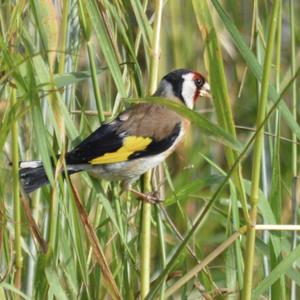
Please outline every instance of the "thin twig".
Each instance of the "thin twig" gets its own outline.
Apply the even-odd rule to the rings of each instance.
[[[185,239],[183,237],[173,222],[166,210],[162,203],[161,205],[160,203],[160,208],[164,214],[169,224],[179,240],[182,241]],[[195,259],[198,264],[202,263],[201,262],[197,257],[195,253],[188,244],[187,247],[187,249],[191,256]]]
[[[238,129],[245,130],[253,132],[257,131],[257,129],[252,127],[249,127],[240,125],[236,125],[234,126]],[[280,140],[294,144],[300,145],[300,143],[298,142],[293,141],[293,140],[286,137],[280,136]],[[276,136],[276,134],[270,132],[264,131],[264,134],[275,138]]]
[[[300,225],[280,224],[257,224],[254,226],[255,230],[262,230],[279,231],[300,231]]]
[[[167,298],[171,296],[176,291],[186,283],[192,278],[195,276],[207,265],[223,252],[242,234],[244,234],[247,230],[247,226],[244,226],[232,235],[225,241],[221,244],[214,250],[198,265],[191,269],[191,270],[178,280],[165,292],[165,297]]]

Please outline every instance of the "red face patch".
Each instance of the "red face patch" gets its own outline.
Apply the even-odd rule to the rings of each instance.
[[[205,80],[203,76],[199,73],[198,72],[194,72],[194,74],[193,79],[197,88],[193,99],[194,101],[195,102],[199,96],[200,92],[201,89],[205,82]]]

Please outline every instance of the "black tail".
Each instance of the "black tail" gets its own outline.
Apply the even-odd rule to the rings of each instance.
[[[26,193],[30,193],[44,185],[49,184],[49,181],[42,163],[42,161],[23,161],[25,162],[20,162],[20,171],[19,169],[20,178],[23,188]],[[69,171],[68,169],[68,175],[70,175],[81,171],[84,169],[78,168],[72,169],[72,164]]]
[[[48,178],[45,172],[43,165],[38,166],[34,167],[26,167],[22,168],[22,164],[21,162],[20,169],[20,177],[23,188],[26,193],[30,193],[42,186],[48,184],[49,182]]]

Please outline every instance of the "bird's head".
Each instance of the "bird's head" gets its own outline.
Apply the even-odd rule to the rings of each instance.
[[[210,97],[210,87],[208,83],[204,77],[200,73],[185,69],[179,69],[169,73],[163,77],[155,94],[157,96],[163,96],[169,98],[173,98],[175,97],[181,100],[188,108],[193,109],[196,100],[200,96]]]

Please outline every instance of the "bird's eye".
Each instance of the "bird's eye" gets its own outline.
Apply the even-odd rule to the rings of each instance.
[[[200,88],[203,86],[204,82],[205,81],[201,78],[196,78],[198,79],[194,79],[196,80],[194,81],[197,87]]]

